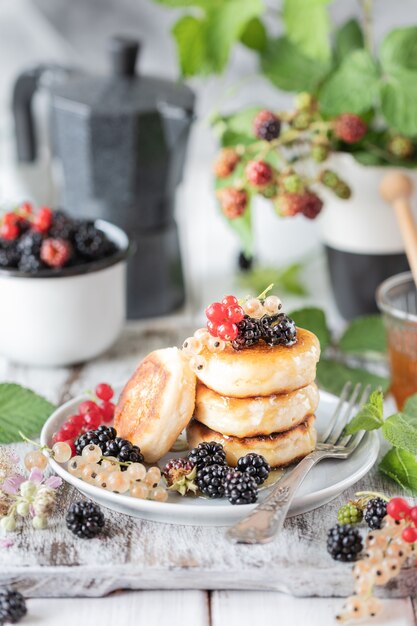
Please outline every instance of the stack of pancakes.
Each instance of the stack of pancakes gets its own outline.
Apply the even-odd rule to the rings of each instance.
[[[320,346],[317,337],[309,331],[297,328],[297,342],[291,346],[279,346],[271,347],[261,342],[249,348],[236,352],[229,343],[222,352],[211,352],[205,347],[201,355],[205,360],[205,365],[197,374],[196,402],[193,419],[187,427],[187,437],[190,448],[202,441],[216,441],[223,444],[229,465],[236,465],[239,458],[250,452],[254,452],[263,455],[272,467],[285,466],[305,456],[315,448],[316,443],[315,418],[314,414],[318,405],[319,395],[315,383],[316,367],[320,354]]]

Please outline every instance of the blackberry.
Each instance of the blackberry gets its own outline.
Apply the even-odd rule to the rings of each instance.
[[[232,505],[250,504],[257,501],[258,493],[258,488],[254,477],[250,476],[248,473],[230,469],[225,478],[225,495]]]
[[[17,246],[18,250],[22,255],[39,257],[42,244],[44,238],[42,234],[32,230],[24,234],[19,240]]]
[[[279,136],[281,127],[281,121],[274,113],[268,110],[261,110],[256,116],[253,121],[253,131],[256,137],[267,141],[271,141],[275,139]]]
[[[21,593],[18,592],[11,589],[2,589],[0,592],[0,624],[10,623],[14,624],[19,622],[27,614],[27,610],[25,600]]]
[[[338,524],[329,531],[327,541],[327,550],[333,559],[345,562],[351,562],[357,560],[358,557],[363,548],[362,538],[357,529],[348,524],[342,525]]]
[[[258,485],[263,484],[268,477],[271,470],[270,466],[264,457],[261,455],[253,453],[249,453],[238,460],[237,466],[237,470],[243,473],[245,473],[253,477]]]
[[[361,522],[363,517],[363,513],[361,509],[352,502],[350,502],[339,508],[337,515],[337,519],[340,524],[355,524]]]
[[[75,229],[77,227],[78,223],[71,219],[66,213],[61,210],[57,210],[53,213],[52,224],[48,233],[48,237],[60,239],[71,240]]]
[[[262,332],[259,321],[247,315],[246,314],[241,322],[237,323],[238,330],[238,334],[235,340],[232,341],[232,345],[235,350],[240,350],[256,344],[262,337]]]
[[[39,256],[32,254],[22,254],[18,265],[18,269],[23,272],[28,273],[34,273],[46,267],[45,265],[39,257]]]
[[[271,316],[265,316],[261,318],[260,323],[263,339],[269,346],[281,345],[292,346],[296,341],[296,326],[294,321],[285,314],[282,313]]]
[[[370,500],[367,503],[364,510],[364,519],[370,529],[375,530],[381,528],[383,519],[387,514],[387,502],[381,498],[377,497]]]
[[[195,483],[196,473],[195,464],[187,458],[175,458],[169,460],[162,471],[164,477],[169,488],[172,490],[178,491],[181,495],[185,495],[189,491],[195,492],[198,489]]]
[[[188,455],[188,459],[196,466],[197,472],[204,467],[211,465],[217,465],[226,466],[226,456],[222,445],[213,441],[211,442],[200,442],[196,448],[192,449]]]
[[[106,456],[116,457],[120,462],[143,463],[144,459],[139,447],[124,439],[116,436],[114,439],[106,442],[106,447],[103,456],[108,457]],[[122,465],[120,470],[125,471],[127,467]]]
[[[91,502],[83,501],[79,501],[70,505],[66,517],[66,525],[71,532],[79,538],[90,539],[98,535],[103,528],[105,523],[104,516],[99,506]]]
[[[90,222],[84,222],[79,227],[75,233],[74,238],[75,247],[78,253],[86,260],[96,260],[102,258],[108,254],[109,248],[109,243],[104,232],[98,229]]]
[[[18,266],[20,259],[20,254],[18,250],[16,245],[7,245],[0,248],[0,268],[15,268]]]
[[[79,436],[75,441],[76,454],[80,456],[84,448],[85,447],[90,444],[98,445],[101,449],[104,455],[106,451],[108,443],[116,438],[117,434],[116,430],[114,428],[102,425],[95,430],[91,430],[86,433]]]
[[[227,471],[227,467],[224,465],[215,464],[202,467],[197,473],[196,480],[197,485],[202,494],[210,498],[223,498],[225,491],[225,479]]]

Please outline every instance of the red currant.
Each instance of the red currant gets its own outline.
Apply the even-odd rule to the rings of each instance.
[[[15,222],[13,223],[5,223],[1,226],[0,231],[0,237],[7,240],[14,240],[18,237],[19,233],[19,229]]]
[[[97,412],[91,412],[84,414],[83,418],[85,426],[87,426],[89,431],[90,430],[94,430],[100,426],[102,419],[101,420],[101,415]]]
[[[58,431],[58,432],[53,435],[53,438],[54,442],[62,442],[67,441],[67,434],[61,430]]]
[[[23,202],[20,207],[20,212],[26,217],[32,214],[33,210],[33,207],[31,203],[29,202]]]
[[[115,404],[109,401],[105,401],[101,403],[101,407],[102,415],[103,422],[108,423],[112,421],[114,416],[115,408]]]
[[[232,295],[228,295],[223,298],[222,303],[226,308],[238,305],[238,301],[236,297]]]
[[[3,223],[9,225],[17,224],[15,223],[18,221],[18,217],[15,213],[11,212],[7,212],[3,217]]]
[[[52,223],[52,210],[47,207],[41,207],[36,215],[33,223],[33,227],[37,232],[44,233],[48,231]]]
[[[417,524],[417,506],[413,506],[415,507],[411,508],[410,515],[411,520],[413,521],[416,526]]]
[[[221,339],[225,341],[232,341],[236,338],[238,334],[238,330],[237,326],[233,323],[229,322],[225,322],[219,326],[217,332],[217,336]]]
[[[114,396],[114,392],[112,388],[109,384],[105,383],[101,383],[96,387],[95,392],[96,394],[99,399],[105,401],[109,401]]]
[[[244,317],[244,312],[241,306],[237,305],[238,306],[234,305],[233,306],[229,306],[227,310],[227,317],[229,321],[233,323],[237,323],[241,321]]]
[[[417,529],[411,526],[405,528],[402,533],[402,538],[405,542],[410,543],[415,543],[417,540]]]
[[[218,327],[218,325],[213,322],[210,319],[207,323],[207,328],[209,332],[213,337],[217,337]]]
[[[78,414],[74,414],[76,415],[73,415],[68,418],[68,422],[74,425],[78,430],[82,427],[84,423],[84,419],[82,415]]]
[[[395,497],[390,500],[387,506],[387,514],[395,520],[401,520],[409,516],[411,509],[407,502],[403,498]]]
[[[94,401],[90,400],[86,400],[81,403],[78,408],[79,414],[83,415],[90,412],[94,412],[98,410],[98,406],[97,405]]]
[[[66,440],[77,436],[79,431],[79,428],[72,423],[71,424],[69,421],[65,422],[61,428],[61,433],[66,436]]]
[[[213,302],[210,306],[206,308],[205,312],[207,319],[215,323],[219,323],[224,320],[226,314],[226,310],[222,303],[217,302]]]

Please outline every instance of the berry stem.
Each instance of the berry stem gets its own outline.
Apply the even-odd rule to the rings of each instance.
[[[391,499],[390,498],[381,493],[377,492],[369,491],[365,491],[361,492],[358,492],[354,495],[358,497],[370,499],[374,497],[378,497],[387,502]]]

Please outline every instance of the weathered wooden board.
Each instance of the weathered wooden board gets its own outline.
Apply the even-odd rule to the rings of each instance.
[[[18,582],[28,597],[101,596],[117,589],[232,589],[277,590],[300,596],[344,596],[352,592],[351,567],[331,561],[324,548],[328,528],[334,524],[338,507],[357,490],[375,490],[393,494],[393,486],[373,470],[363,481],[328,505],[304,515],[288,520],[282,533],[273,544],[265,546],[234,546],[226,542],[222,528],[185,527],[147,522],[106,511],[107,531],[104,538],[87,541],[78,540],[66,530],[62,515],[70,501],[79,496],[68,486],[62,489],[57,514],[46,531],[26,530],[15,537],[15,546],[0,551],[0,583]],[[62,401],[105,380],[115,383],[126,380],[142,355],[157,347],[179,344],[188,333],[187,329],[139,330],[129,326],[116,346],[101,358],[83,367],[53,370],[32,370],[0,363],[0,378],[25,383],[42,392],[53,401]],[[417,590],[417,569],[407,569],[382,593],[392,597],[408,597]]]

